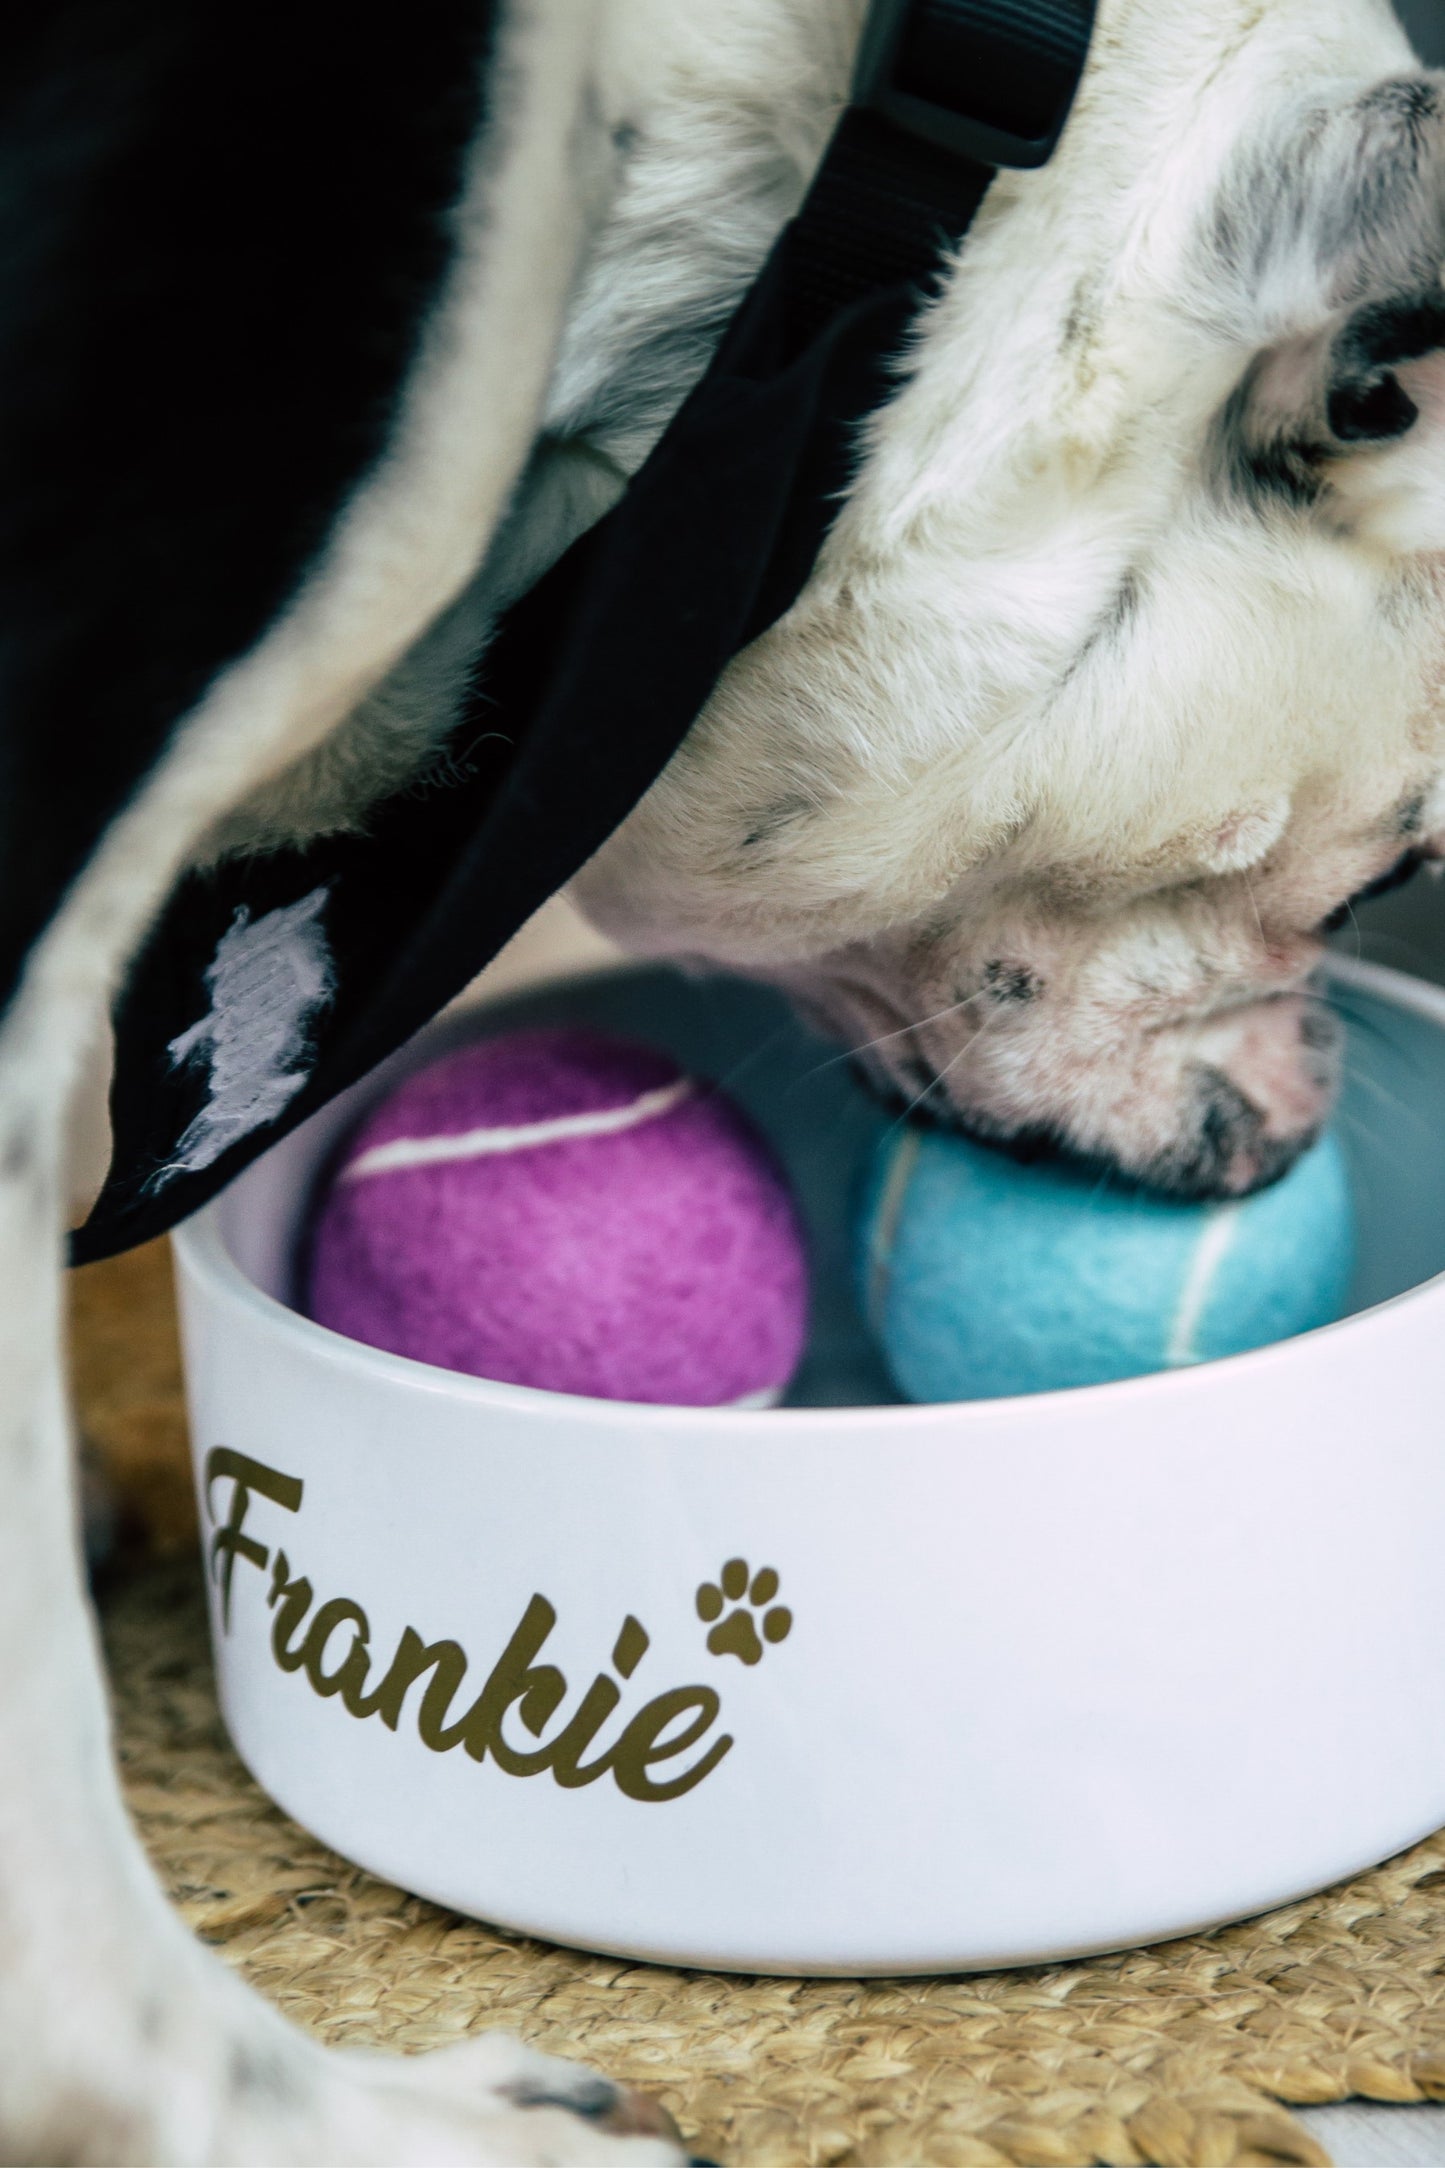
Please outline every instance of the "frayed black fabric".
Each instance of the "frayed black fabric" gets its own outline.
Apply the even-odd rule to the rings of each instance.
[[[577,544],[506,618],[487,653],[479,688],[449,748],[448,782],[394,798],[374,813],[368,832],[230,865],[185,880],[135,966],[118,1013],[114,1170],[91,1219],[72,1243],[77,1262],[103,1256],[159,1233],[202,1205],[257,1154],[392,1052],[464,987],[521,924],[601,846],[667,764],[731,658],[781,616],[801,592],[855,468],[861,423],[890,393],[911,324],[945,247],[965,233],[992,178],[992,169],[906,136],[872,112],[848,112],[800,215],[785,232],[731,325],[713,364],[615,510]],[[207,1100],[205,1070],[174,1062],[171,1044],[209,1010],[206,973],[227,930],[325,890],[321,919],[335,969],[335,997],[315,1022],[307,1079],[279,1115],[197,1170],[173,1172],[176,1143]],[[1079,0],[1082,44],[1086,49],[1091,0]]]

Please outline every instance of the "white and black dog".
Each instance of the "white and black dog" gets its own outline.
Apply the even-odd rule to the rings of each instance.
[[[0,29],[0,658],[6,1015],[0,1081],[0,2159],[54,2162],[668,2162],[684,2156],[645,2102],[499,2038],[420,2064],[322,2054],[225,1972],[168,1914],[121,1810],[77,1545],[62,1367],[61,1268],[69,1109],[126,967],[184,870],[344,830],[433,759],[464,698],[487,623],[616,500],[706,365],[723,324],[801,198],[846,96],[864,1],[415,0],[408,10],[187,8],[180,0],[60,0]],[[1423,72],[1386,0],[1103,0],[1088,73],[1061,149],[1043,171],[1003,175],[923,312],[805,591],[723,674],[682,749],[577,884],[585,909],[634,950],[715,958],[784,983],[905,1096],[1004,1139],[1040,1131],[1179,1192],[1242,1191],[1278,1173],[1316,1132],[1333,1089],[1333,1031],[1308,989],[1325,921],[1350,896],[1445,849],[1445,80]]]

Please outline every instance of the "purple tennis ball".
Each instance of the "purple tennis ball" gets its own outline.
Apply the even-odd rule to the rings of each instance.
[[[348,1141],[312,1231],[307,1310],[318,1323],[381,1349],[480,1377],[594,1397],[684,1405],[717,1405],[776,1398],[796,1368],[806,1330],[807,1272],[793,1199],[767,1145],[722,1094],[685,1076],[661,1052],[578,1029],[536,1030],[474,1043],[411,1076],[370,1112]]]

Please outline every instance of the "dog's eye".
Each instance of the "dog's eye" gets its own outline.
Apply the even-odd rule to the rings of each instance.
[[[1355,893],[1333,911],[1322,921],[1320,930],[1327,934],[1340,930],[1347,922],[1354,907],[1406,885],[1426,862],[1427,854],[1413,845],[1384,873]]]

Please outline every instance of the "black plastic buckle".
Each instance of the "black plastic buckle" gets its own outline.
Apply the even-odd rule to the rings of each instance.
[[[900,50],[914,10],[922,0],[871,0],[861,39],[852,92],[852,104],[877,112],[903,131],[955,154],[991,167],[1036,168],[1048,162],[1063,132],[1083,73],[1093,27],[1094,0],[1080,0],[1076,57],[1071,54],[1060,74],[1057,38],[1059,22],[1057,6],[1039,10],[1052,18],[1048,74],[1058,78],[1050,124],[1043,134],[1031,137],[1018,134],[984,117],[900,88],[895,79]],[[1026,39],[1020,54],[1021,64],[1028,59]]]

